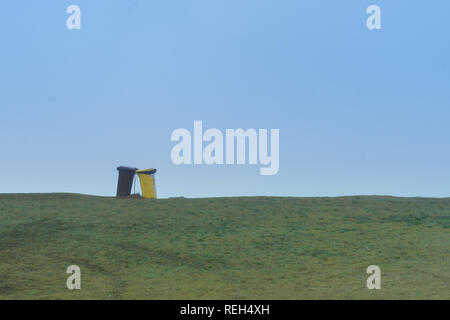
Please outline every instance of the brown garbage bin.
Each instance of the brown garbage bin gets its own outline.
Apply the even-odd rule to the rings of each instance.
[[[136,170],[139,170],[136,168],[120,166],[116,168],[119,172],[118,182],[117,189],[117,197],[125,197],[130,196],[132,188],[133,180]]]

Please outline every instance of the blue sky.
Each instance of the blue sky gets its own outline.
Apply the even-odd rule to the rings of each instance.
[[[0,10],[0,106],[2,113],[0,120],[0,193],[19,192],[74,192],[102,195],[115,195],[118,164],[157,169],[157,188],[160,197],[176,196],[199,197],[247,195],[324,196],[375,194],[406,196],[450,196],[450,125],[450,41],[450,1],[363,1],[183,0],[173,1],[115,0],[27,1],[17,0],[3,3]],[[172,131],[178,128],[193,130],[193,120],[202,120],[204,128],[257,128],[280,128],[280,171],[274,176],[259,176],[259,166],[175,166],[170,159]],[[382,13],[382,30],[369,31],[366,27],[366,8],[372,4],[380,5]],[[72,4],[80,5],[82,13],[81,30],[68,30],[66,8]]]

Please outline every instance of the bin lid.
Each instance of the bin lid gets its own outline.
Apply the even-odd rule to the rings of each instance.
[[[157,170],[155,169],[144,169],[142,170],[137,170],[136,173],[141,174],[148,174],[150,175],[156,173]]]
[[[138,168],[128,167],[124,166],[121,166],[117,167],[117,170],[120,171],[132,171],[134,172],[138,170]]]

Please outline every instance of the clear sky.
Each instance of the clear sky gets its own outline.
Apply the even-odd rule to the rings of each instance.
[[[0,8],[0,193],[19,192],[73,192],[111,196],[115,194],[118,165],[157,169],[157,187],[159,197],[177,196],[196,197],[245,195],[324,196],[371,194],[407,196],[450,196],[450,17],[450,1],[364,0],[282,0],[110,0],[30,1],[17,0],[3,2]],[[274,176],[259,176],[259,165],[175,166],[169,155],[175,143],[170,141],[171,132],[179,127],[193,130],[193,120],[202,120],[205,129],[250,128],[280,128],[280,171]],[[368,31],[366,8],[372,4],[380,5],[382,14],[382,30]],[[81,7],[81,30],[68,30],[66,9],[71,3]]]

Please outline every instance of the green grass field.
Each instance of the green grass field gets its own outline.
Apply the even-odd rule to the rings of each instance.
[[[365,196],[325,198],[296,198],[254,197],[144,200],[140,199],[120,199],[69,194],[2,194],[0,198],[0,299],[423,299],[450,299],[450,199],[418,198],[399,198],[384,196]],[[381,266],[382,290],[368,290],[366,286],[366,267],[373,264]],[[81,268],[81,290],[68,290],[66,268],[74,264]]]

